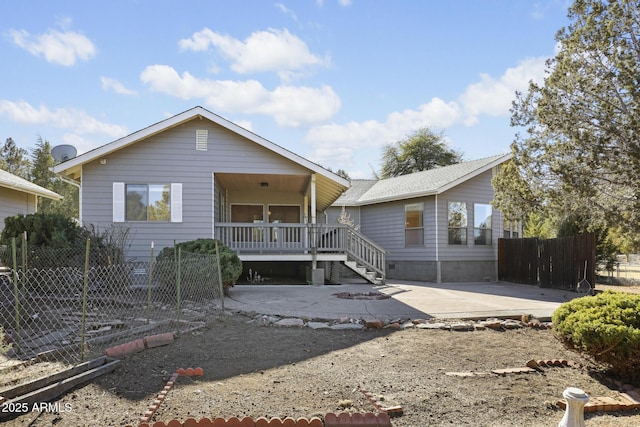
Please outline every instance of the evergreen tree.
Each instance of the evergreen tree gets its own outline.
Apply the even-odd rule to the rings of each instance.
[[[497,193],[496,207],[504,212],[521,213],[534,211],[560,219],[576,214],[588,221],[587,229],[620,226],[625,234],[638,234],[640,227],[640,92],[640,20],[638,0],[575,0],[569,9],[570,26],[560,30],[556,37],[559,45],[559,54],[547,63],[547,76],[543,86],[531,83],[527,94],[517,94],[512,110],[512,124],[525,132],[517,134],[512,146],[514,170],[502,169],[503,178],[495,181]]]
[[[7,138],[4,145],[0,149],[0,168],[15,175],[29,180],[30,168],[30,163],[28,157],[28,152],[24,149],[17,146],[12,138]]]
[[[462,154],[449,148],[444,140],[444,134],[435,132],[428,128],[422,128],[395,144],[388,144],[383,150],[383,164],[381,174],[381,178],[386,178],[399,176],[421,171],[432,169],[439,166],[444,166],[459,163],[462,159]]]

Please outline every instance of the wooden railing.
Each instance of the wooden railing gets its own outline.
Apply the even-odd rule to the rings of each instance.
[[[353,228],[346,225],[311,224],[255,223],[219,223],[215,226],[217,239],[239,254],[266,254],[270,253],[287,254],[339,253],[367,268],[378,273],[384,278],[385,264],[385,251],[380,247]]]

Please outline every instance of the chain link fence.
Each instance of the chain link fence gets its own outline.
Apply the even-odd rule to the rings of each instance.
[[[13,348],[6,354],[11,358],[26,360],[61,360],[72,364],[103,353],[106,348],[148,335],[167,332],[181,333],[203,325],[207,320],[222,314],[224,293],[220,273],[220,265],[216,256],[189,253],[179,249],[171,259],[156,260],[151,247],[148,263],[128,263],[117,260],[122,258],[103,248],[92,249],[88,240],[85,248],[73,249],[54,249],[18,244],[14,241],[12,247],[0,247],[0,260],[4,266],[0,279],[0,324],[10,339]]]

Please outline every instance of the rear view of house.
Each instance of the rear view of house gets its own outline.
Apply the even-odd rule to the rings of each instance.
[[[202,238],[217,238],[237,252],[247,268],[252,267],[264,276],[289,271],[293,275],[305,275],[307,270],[316,270],[320,261],[346,260],[345,241],[361,238],[348,232],[345,228],[320,224],[323,213],[351,184],[337,175],[200,107],[196,107],[55,166],[54,172],[80,183],[80,220],[100,227],[114,224],[129,228],[134,240],[126,256],[131,260],[148,261],[152,241],[156,251],[179,242]],[[314,281],[324,279],[319,271]]]
[[[501,164],[509,159],[511,155],[500,155],[382,180],[354,180],[350,189],[337,200],[329,211],[329,223],[336,223],[343,209],[354,224],[360,226],[360,232],[386,250],[386,278],[397,279],[442,282],[455,282],[497,280],[497,239],[504,236],[504,224],[501,214],[492,207],[494,192],[491,181]]]

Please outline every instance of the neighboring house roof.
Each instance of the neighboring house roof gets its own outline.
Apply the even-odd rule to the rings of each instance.
[[[59,200],[63,198],[61,195],[42,187],[22,178],[3,170],[0,170],[0,187],[7,188],[38,196],[45,197],[50,199]]]
[[[511,154],[503,154],[486,158],[464,162],[452,165],[381,180],[354,180],[350,189],[343,194],[332,206],[358,206],[439,194],[452,188],[510,159]]]

